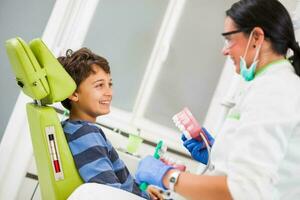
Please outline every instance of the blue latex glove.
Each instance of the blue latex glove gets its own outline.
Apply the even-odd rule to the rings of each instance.
[[[187,150],[191,153],[192,158],[204,164],[207,164],[208,160],[208,151],[206,147],[205,143],[202,139],[201,142],[195,139],[186,140],[188,139],[186,138],[183,134],[181,138],[183,142],[183,144]],[[211,147],[214,142],[214,139],[205,128],[202,128],[202,129],[206,135],[211,145],[210,145]]]
[[[138,166],[137,171],[135,175],[137,183],[139,184],[143,182],[145,182],[149,184],[158,186],[164,189],[166,189],[163,185],[162,180],[164,176],[168,170],[172,169],[174,168],[165,164],[161,161],[157,159],[156,159],[152,156],[148,156],[146,157],[140,161]]]

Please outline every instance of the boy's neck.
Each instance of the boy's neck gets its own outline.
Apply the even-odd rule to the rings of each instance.
[[[86,114],[87,113],[81,113],[75,112],[72,110],[70,111],[70,115],[69,119],[72,120],[81,120],[90,122],[95,123],[96,121],[96,117],[91,116]]]

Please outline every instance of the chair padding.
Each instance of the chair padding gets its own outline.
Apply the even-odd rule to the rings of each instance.
[[[73,93],[76,88],[76,85],[74,81],[64,69],[58,61],[53,55],[41,39],[38,38],[31,41],[29,44],[32,51],[41,67],[46,70],[47,81],[50,88],[50,92],[48,96],[42,99],[42,104],[48,104],[61,101],[65,99]]]
[[[6,48],[9,59],[16,77],[17,84],[19,85],[25,94],[36,100],[40,100],[48,95],[50,91],[46,78],[46,73],[44,69],[42,69],[32,52],[26,43],[22,39],[17,37],[6,41]]]
[[[71,194],[74,189],[83,183],[83,182],[79,175],[72,156],[59,120],[55,111],[54,108],[46,106],[39,106],[30,102],[26,107],[32,141],[33,148],[34,152],[40,185],[40,189],[42,194],[43,199],[61,200],[65,200]],[[53,167],[52,166],[51,152],[49,152],[49,146],[47,138],[46,129],[48,127],[54,127],[55,131],[55,136],[61,162],[62,169],[64,178],[61,180],[55,180]]]
[[[61,101],[65,99],[72,94],[72,92],[76,89],[76,85],[74,81],[64,69],[58,61],[40,38],[31,41],[29,46],[20,38],[17,37],[6,41],[6,45],[7,53],[11,62],[14,73],[15,72],[18,85],[20,86],[25,94],[36,100],[41,100],[43,105]]]

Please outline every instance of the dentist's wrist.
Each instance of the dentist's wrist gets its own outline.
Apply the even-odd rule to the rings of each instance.
[[[163,184],[165,188],[169,189],[174,190],[174,188],[178,181],[178,176],[179,178],[180,171],[176,169],[171,169],[170,171],[169,169],[163,178]],[[172,182],[175,180],[170,180],[173,179],[174,174],[178,174],[176,175],[176,179],[175,182]],[[173,183],[170,183],[171,182]]]

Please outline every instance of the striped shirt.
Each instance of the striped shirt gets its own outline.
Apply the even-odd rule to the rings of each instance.
[[[101,184],[103,184],[122,189],[140,196],[144,198],[150,199],[147,193],[141,191],[122,160],[119,158],[118,154],[109,141],[102,130],[93,123],[80,120],[76,121],[66,120],[62,122],[63,128],[78,171],[84,182],[95,182]]]

